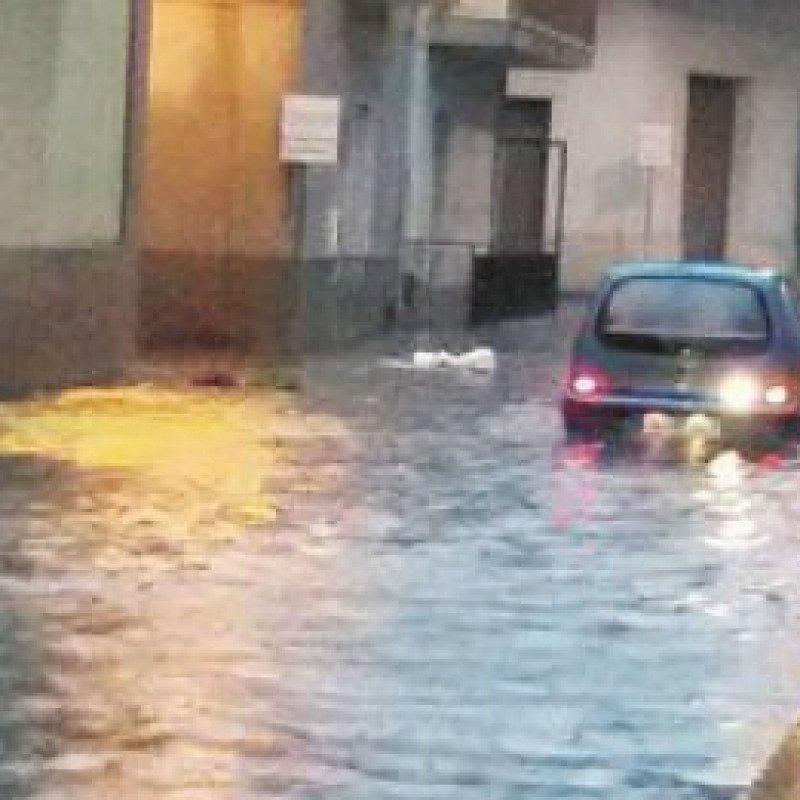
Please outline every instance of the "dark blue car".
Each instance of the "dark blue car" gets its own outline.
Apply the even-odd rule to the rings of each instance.
[[[635,432],[666,425],[676,432],[700,430],[719,440],[757,441],[763,437],[785,437],[798,433],[800,373],[800,318],[793,280],[780,272],[724,263],[671,262],[618,264],[610,269],[598,288],[575,341],[561,399],[562,420],[569,437],[604,436],[614,431]]]

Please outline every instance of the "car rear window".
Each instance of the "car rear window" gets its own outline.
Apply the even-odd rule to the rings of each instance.
[[[758,290],[742,282],[680,277],[647,277],[626,279],[614,287],[603,306],[598,323],[598,333],[612,343],[631,347],[688,342],[758,349],[766,345],[769,335],[769,324],[764,302]]]

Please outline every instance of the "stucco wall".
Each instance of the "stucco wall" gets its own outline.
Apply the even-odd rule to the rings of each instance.
[[[504,69],[502,63],[475,61],[441,54],[436,60],[433,75],[436,111],[435,121],[436,173],[433,178],[436,185],[433,238],[488,246],[491,236],[492,173],[494,157],[493,141],[496,110],[503,89]]]
[[[398,221],[400,150],[403,141],[402,62],[403,41],[392,38],[393,14],[377,5],[361,5],[345,0],[308,0],[302,91],[312,94],[329,95],[341,98],[340,159],[336,165],[309,166],[303,168],[304,208],[302,256],[315,259],[343,256],[384,256],[395,249]]]
[[[138,218],[141,248],[139,260],[139,343],[145,347],[226,345],[280,354],[285,336],[286,297],[273,294],[287,291],[287,258],[290,251],[288,169],[278,160],[280,105],[284,94],[295,88],[303,9],[296,0],[235,0],[223,3],[206,0],[152,0],[147,132],[141,160],[142,192]]]
[[[596,60],[590,71],[570,73],[511,72],[507,91],[513,96],[550,97],[553,101],[553,135],[568,141],[570,162],[568,179],[565,254],[561,283],[567,288],[588,288],[608,261],[641,255],[645,248],[645,179],[638,161],[640,123],[667,125],[673,131],[672,164],[656,171],[652,196],[654,218],[648,253],[672,258],[681,252],[681,208],[688,74],[699,73],[731,77],[740,81],[729,215],[728,257],[781,265],[794,263],[794,250],[798,64],[797,9],[791,0],[759,4],[751,0],[729,0],[724,5],[685,0],[604,0],[600,4]]]
[[[134,307],[131,301],[135,294],[129,257],[120,247],[74,248],[0,249],[0,399],[73,384],[105,382],[123,375],[133,356]]]
[[[203,0],[154,0],[150,52],[149,104],[140,223],[143,247],[208,255],[273,255],[285,253],[286,168],[277,161],[280,103],[294,80],[299,31],[298,8],[288,0],[242,0],[232,3],[210,3]]]
[[[374,334],[386,325],[393,312],[397,290],[397,255],[404,179],[401,170],[406,131],[407,42],[403,27],[409,8],[405,4],[355,3],[350,0],[307,0],[302,91],[314,95],[337,96],[341,101],[340,147],[338,164],[297,167],[301,198],[295,210],[302,213],[295,254],[300,259],[294,284],[301,294],[295,339],[303,347],[317,349]]]
[[[0,28],[0,185],[0,246],[87,245],[118,240],[123,186],[123,164],[129,8],[127,0],[1,0],[2,24]]]
[[[127,249],[121,240],[125,167],[128,49],[130,8],[127,0],[0,0],[0,215],[0,394],[104,378],[120,373],[130,352],[133,325],[132,290]]]

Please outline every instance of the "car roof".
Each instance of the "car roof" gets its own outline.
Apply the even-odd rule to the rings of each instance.
[[[607,277],[614,280],[637,277],[673,277],[684,276],[716,280],[728,280],[732,279],[760,285],[774,282],[782,277],[782,273],[777,269],[756,267],[740,263],[717,261],[683,260],[679,261],[642,261],[617,262],[608,269]]]

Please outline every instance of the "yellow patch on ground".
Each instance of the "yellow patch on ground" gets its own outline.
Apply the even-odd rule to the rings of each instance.
[[[57,498],[39,498],[73,543],[89,535],[127,553],[160,554],[179,548],[183,553],[227,541],[246,528],[275,522],[279,513],[271,492],[289,451],[318,436],[340,436],[341,430],[330,420],[298,413],[290,396],[269,389],[228,391],[182,390],[142,385],[102,389],[76,389],[48,398],[3,404],[0,414],[0,455],[22,454],[51,460],[76,469]]]

